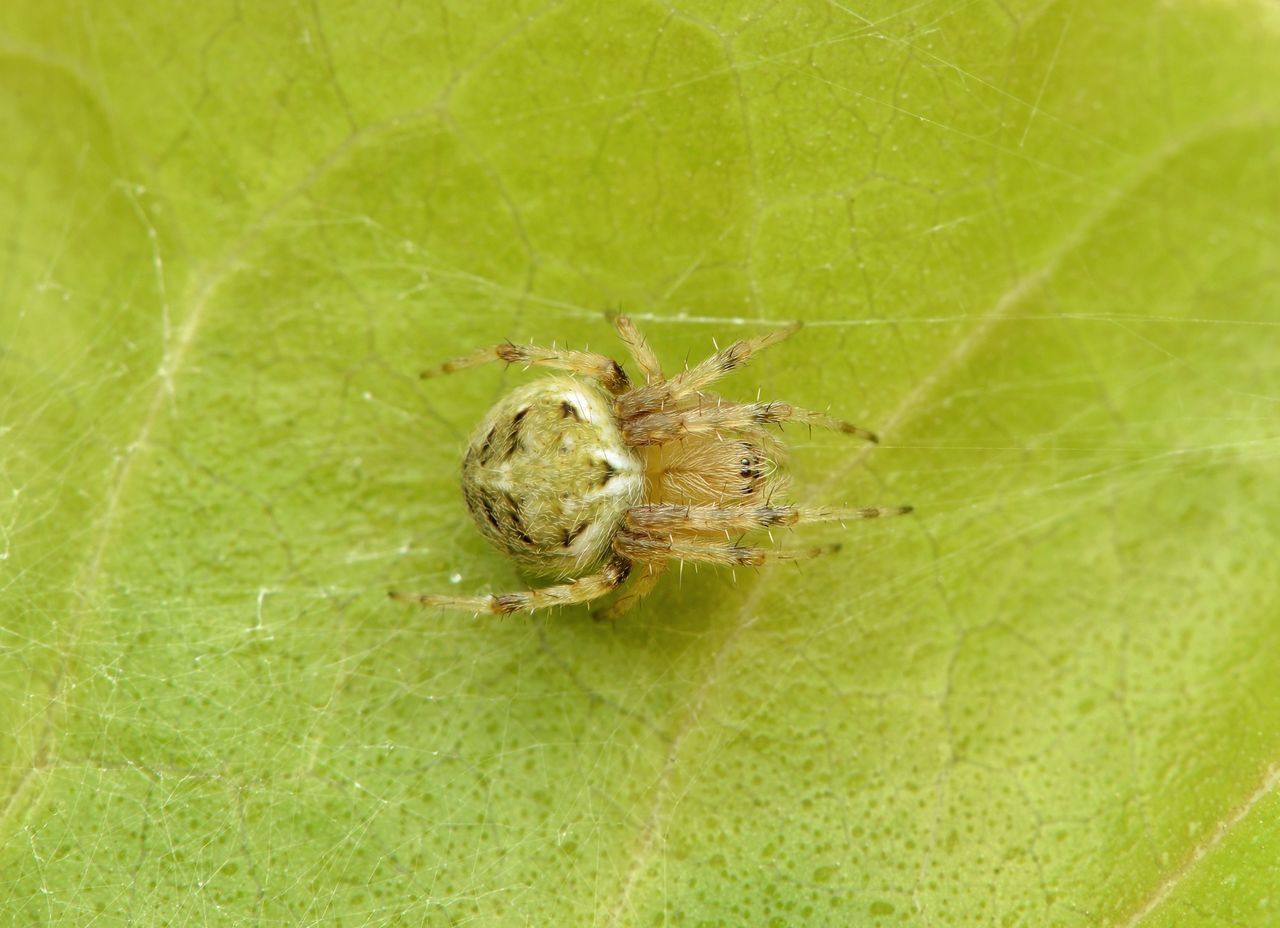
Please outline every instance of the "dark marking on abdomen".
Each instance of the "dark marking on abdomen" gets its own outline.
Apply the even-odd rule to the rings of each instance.
[[[479,451],[479,462],[483,465],[487,464],[492,453],[492,445],[497,429],[496,425],[489,430],[481,445]]]
[[[508,434],[505,436],[506,446],[501,455],[501,460],[508,460],[520,447],[520,435],[523,421],[529,412],[529,408],[525,407],[515,413],[511,420]]]
[[[512,418],[512,428],[513,438],[518,438],[522,423],[530,409],[526,407],[519,410]]]
[[[504,500],[507,506],[504,511],[511,523],[515,536],[524,544],[531,547],[535,541],[528,535],[524,525],[520,504],[511,493],[504,493]]]

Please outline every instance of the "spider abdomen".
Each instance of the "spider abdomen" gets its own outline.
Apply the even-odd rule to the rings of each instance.
[[[472,517],[485,537],[534,573],[564,577],[579,574],[598,565],[607,553],[627,510],[645,499],[644,462],[639,453],[625,444],[608,397],[593,385],[570,377],[548,377],[517,389],[495,404],[469,442],[462,469],[463,492]]]

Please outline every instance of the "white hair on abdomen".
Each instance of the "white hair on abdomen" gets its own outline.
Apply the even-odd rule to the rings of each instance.
[[[635,450],[626,445],[616,427],[601,430],[601,424],[613,423],[613,412],[607,405],[609,400],[596,390],[576,385],[561,394],[562,401],[571,405],[582,416],[583,420],[597,427],[596,432],[604,440],[593,446],[588,453],[605,461],[614,470],[614,476],[603,485],[587,494],[588,499],[607,497],[618,498],[620,504],[616,510],[619,517],[632,505],[643,503],[645,488],[644,462]],[[617,522],[610,523],[597,518],[574,541],[569,550],[574,558],[582,562],[590,552],[598,552],[607,540],[617,529]]]

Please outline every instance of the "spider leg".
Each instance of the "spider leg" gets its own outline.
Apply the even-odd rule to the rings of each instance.
[[[644,570],[620,598],[610,605],[594,614],[595,618],[602,620],[614,620],[627,613],[652,591],[667,568],[667,560],[658,560],[645,562]]]
[[[745,432],[758,430],[767,425],[795,422],[828,429],[859,437],[878,444],[878,437],[872,432],[828,415],[782,402],[739,404],[703,395],[700,405],[684,405],[647,411],[623,420],[624,439],[631,445],[663,444],[697,433]]]
[[[787,403],[732,403],[716,397],[716,402],[705,402],[698,405],[654,410],[623,420],[622,433],[628,444],[666,444],[689,435],[713,433],[718,434],[724,431],[758,431],[766,425],[781,425],[785,422],[797,422],[856,436],[874,444],[880,443],[877,434],[823,412],[816,412]]]
[[[802,323],[796,322],[782,329],[737,341],[668,381],[669,387],[674,396],[689,395],[733,371],[746,365],[752,357],[765,349],[786,339],[800,329]]]
[[[618,403],[618,413],[624,420],[643,413],[662,409],[698,395],[702,388],[748,363],[752,357],[767,348],[790,337],[802,326],[797,322],[783,329],[737,341],[696,365],[669,379],[652,382],[645,387],[634,390]]]
[[[664,377],[659,359],[646,340],[629,317],[616,313],[608,313],[608,317],[613,323],[621,340],[627,347],[638,366],[645,375],[646,383],[661,382]]]
[[[713,540],[705,537],[655,537],[625,530],[619,533],[613,544],[614,551],[625,558],[639,560],[674,559],[704,562],[730,566],[761,566],[769,562],[807,559],[833,553],[841,549],[839,544],[829,544],[788,551],[768,550],[763,548]]]
[[[471,612],[504,615],[520,612],[532,612],[548,607],[588,602],[606,595],[621,586],[631,572],[632,566],[629,560],[616,556],[598,573],[545,588],[520,592],[474,597],[460,597],[443,595],[392,592],[388,595],[394,600]]]
[[[480,349],[468,355],[453,359],[421,373],[423,379],[452,373],[458,370],[494,361],[549,367],[596,378],[611,393],[617,395],[631,390],[630,381],[622,367],[613,359],[599,354],[562,349],[505,343]]]
[[[888,517],[906,514],[912,511],[911,506],[850,508],[803,507],[789,506],[721,507],[713,505],[686,505],[666,503],[632,507],[626,514],[624,526],[633,532],[667,539],[676,536],[688,536],[737,534],[779,526],[788,526],[800,523],[847,521]]]

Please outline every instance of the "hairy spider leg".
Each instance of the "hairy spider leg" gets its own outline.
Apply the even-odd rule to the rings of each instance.
[[[611,312],[606,315],[613,323],[620,339],[628,349],[637,365],[645,375],[646,383],[662,381],[664,377],[659,359],[646,340],[628,316]]]
[[[790,551],[770,550],[758,547],[718,541],[701,536],[679,537],[672,536],[665,538],[623,530],[614,540],[613,548],[619,555],[630,560],[641,561],[668,559],[685,560],[731,566],[761,566],[769,562],[808,559],[833,553],[841,549],[839,544],[827,544]]]
[[[626,419],[679,404],[685,400],[696,398],[703,387],[745,365],[755,354],[786,339],[800,329],[802,323],[796,322],[783,329],[737,341],[696,365],[669,379],[658,380],[630,392],[618,401],[619,418]]]
[[[737,534],[779,526],[787,526],[805,523],[852,521],[905,515],[913,510],[911,506],[848,508],[799,507],[790,505],[742,507],[723,507],[712,505],[687,505],[667,503],[632,507],[626,514],[625,527],[634,532],[663,537],[678,535],[714,535]]]
[[[520,592],[474,597],[459,597],[443,595],[393,592],[388,596],[395,600],[477,613],[504,615],[522,612],[531,612],[548,607],[589,602],[607,595],[623,584],[631,572],[632,566],[628,559],[616,555],[597,573],[553,586]]]
[[[593,613],[593,617],[602,620],[612,621],[629,612],[647,596],[651,593],[667,569],[669,563],[666,559],[643,562],[643,571],[634,579],[617,600],[605,608]]]
[[[620,395],[632,389],[629,378],[618,362],[606,356],[590,352],[503,343],[478,350],[472,354],[453,359],[421,373],[423,379],[449,374],[462,369],[496,361],[554,368],[597,379],[611,394]]]
[[[622,423],[624,439],[631,445],[663,444],[694,434],[759,431],[766,425],[793,422],[811,425],[856,436],[877,444],[879,438],[870,431],[819,412],[812,411],[783,402],[739,404],[701,393],[699,404],[694,406],[673,406],[644,413]]]

